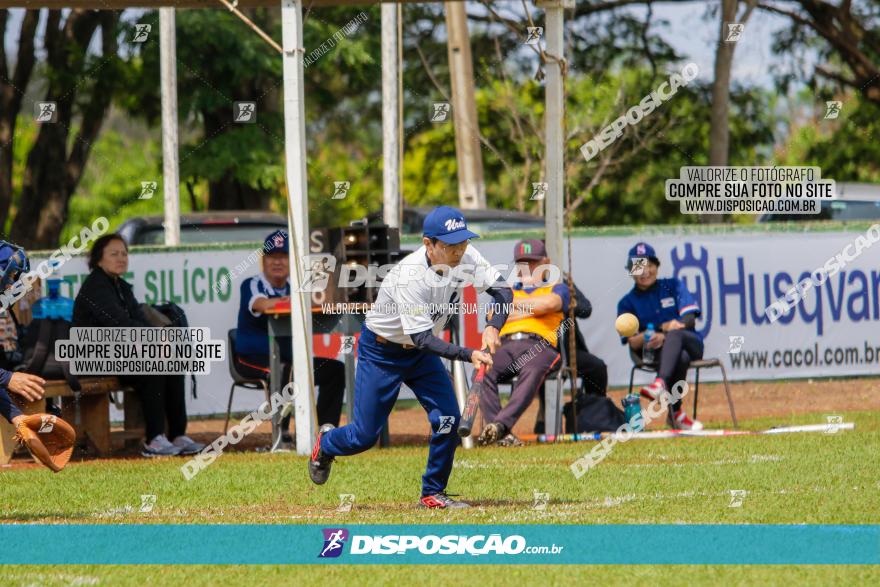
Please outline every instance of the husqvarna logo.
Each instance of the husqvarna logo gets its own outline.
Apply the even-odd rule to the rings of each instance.
[[[675,247],[671,253],[672,262],[674,270],[674,277],[683,281],[688,290],[693,296],[701,311],[701,315],[697,327],[697,331],[705,340],[711,329],[713,313],[713,303],[712,286],[709,274],[709,253],[705,247],[699,247],[699,258],[694,253],[696,247],[691,243],[684,243],[683,256],[679,247]]]

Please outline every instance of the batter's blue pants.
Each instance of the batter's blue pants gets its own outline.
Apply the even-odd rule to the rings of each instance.
[[[457,432],[460,414],[450,375],[438,356],[414,349],[405,350],[401,347],[377,343],[375,334],[364,325],[358,345],[358,360],[355,379],[353,422],[322,435],[321,448],[324,453],[331,456],[353,455],[367,450],[375,444],[398,396],[401,384],[405,383],[412,390],[427,413],[432,431],[426,471],[422,479],[422,496],[435,494],[445,489],[453,467],[454,454],[459,442]]]

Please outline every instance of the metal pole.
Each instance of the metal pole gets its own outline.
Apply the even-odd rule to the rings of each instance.
[[[285,162],[288,196],[288,225],[290,240],[291,319],[293,372],[297,391],[294,400],[294,413],[296,428],[296,453],[302,455],[309,454],[315,438],[314,388],[313,383],[311,301],[310,292],[299,292],[303,279],[303,268],[299,260],[308,253],[308,209],[305,132],[303,58],[302,0],[281,0],[282,17],[283,75],[285,142]]]
[[[545,198],[545,236],[547,253],[550,259],[561,267],[563,258],[564,188],[564,78],[559,60],[564,59],[564,14],[565,0],[551,0],[540,4],[545,10],[545,22],[547,63],[544,64],[546,75],[545,98],[546,102],[545,115],[546,182],[548,187]],[[552,435],[557,432],[560,415],[559,396],[557,392],[550,393],[549,388],[545,400],[545,432]]]
[[[564,36],[563,2],[559,0],[539,3],[545,10],[546,53],[548,53],[548,61],[545,65],[546,75],[545,97],[546,105],[545,123],[546,175],[547,190],[545,198],[545,207],[546,247],[549,258],[555,263],[561,264],[563,256],[564,186],[564,165],[563,106],[564,94],[563,79],[559,64],[553,58],[563,58]]]
[[[164,218],[164,237],[166,246],[178,246],[180,242],[178,139],[178,124],[176,58],[175,8],[159,8],[160,24],[160,68],[163,168]]]
[[[454,391],[462,413],[467,402],[469,390],[465,369],[465,364],[460,361],[451,361],[452,365],[453,375]],[[460,319],[458,323],[452,331],[451,335],[453,344],[461,345],[460,335],[461,325]],[[469,436],[461,440],[463,449],[470,449],[474,447],[473,437]]]
[[[384,3],[381,7],[382,94],[383,156],[383,219],[385,224],[392,227],[399,227],[400,223],[399,155],[398,134],[398,47],[397,31],[398,9],[396,4]]]
[[[448,56],[451,84],[452,115],[454,119],[459,191],[459,204],[462,209],[486,209],[486,199],[477,111],[475,101],[475,84],[465,2],[445,2],[446,13]]]

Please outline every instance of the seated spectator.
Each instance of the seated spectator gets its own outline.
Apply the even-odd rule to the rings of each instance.
[[[606,397],[608,379],[607,366],[603,360],[589,351],[584,338],[580,330],[577,320],[590,318],[592,311],[592,306],[589,300],[575,284],[575,291],[576,305],[574,311],[575,320],[574,325],[575,346],[577,371],[582,383],[576,399],[578,411],[587,404],[587,396]],[[544,409],[545,403],[544,384],[538,394],[540,404],[534,428],[535,435],[545,433]],[[568,364],[572,364],[569,347],[569,332],[565,330],[564,335],[560,337],[559,346],[561,347]],[[567,274],[563,280],[563,284],[568,286]],[[566,431],[572,433],[576,431],[572,429]]]
[[[279,302],[289,302],[290,297],[288,242],[287,232],[279,230],[269,235],[265,240],[262,273],[244,280],[240,287],[241,298],[238,316],[236,347],[238,358],[237,370],[247,377],[269,379],[268,319],[264,312]],[[345,373],[343,363],[334,359],[315,357],[313,361],[315,384],[319,389],[316,412],[319,426],[327,422],[339,426],[345,387]],[[279,341],[284,370],[284,382],[290,381],[291,358],[291,338],[282,336]],[[281,422],[282,442],[289,446],[293,443],[289,430],[290,415]]]
[[[649,323],[653,324],[656,331],[647,344],[648,348],[656,351],[657,376],[653,383],[640,389],[641,395],[647,399],[653,400],[666,393],[678,381],[685,380],[689,363],[702,358],[704,349],[702,338],[695,330],[696,317],[700,315],[701,310],[683,282],[679,279],[669,278],[657,279],[657,273],[660,263],[654,248],[642,241],[631,248],[628,254],[626,268],[632,273],[635,286],[618,302],[617,314],[632,313],[639,319],[639,333],[633,336],[621,338],[622,344],[628,344],[634,362],[640,361],[644,345],[645,331]],[[704,427],[699,421],[688,418],[679,401],[670,406],[668,417],[671,427],[683,430],[700,430]],[[638,271],[632,271],[634,259],[648,259]]]
[[[102,236],[95,241],[91,250],[88,265],[91,272],[82,285],[74,301],[73,324],[77,327],[150,327],[133,293],[132,286],[121,277],[128,271],[128,251],[126,243],[120,235],[114,233]],[[187,424],[184,375],[143,375],[120,375],[120,380],[134,388],[142,404],[146,430],[146,438],[142,448],[142,455],[146,457],[195,454],[205,447],[185,435]]]
[[[544,285],[544,272],[538,270],[539,266],[551,264],[541,240],[526,240],[516,243],[514,251],[515,261],[519,264],[527,265],[529,269],[513,287],[514,307],[500,333],[502,345],[493,358],[493,366],[486,372],[480,406],[486,424],[478,440],[482,446],[497,443],[503,446],[513,446],[523,444],[512,432],[513,427],[541,387],[547,374],[560,360],[557,338],[557,333],[568,309],[569,297],[568,285],[560,283]],[[497,385],[515,376],[519,377],[507,404],[502,409]]]

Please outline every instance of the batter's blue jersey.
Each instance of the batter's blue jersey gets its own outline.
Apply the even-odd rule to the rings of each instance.
[[[694,312],[698,317],[701,312],[700,308],[682,280],[671,278],[656,279],[655,284],[647,290],[640,290],[635,286],[618,302],[617,315],[628,313],[634,314],[639,319],[639,332],[644,331],[649,323],[653,324],[656,331],[659,331],[662,324]],[[627,343],[627,337],[621,337],[622,345]]]

